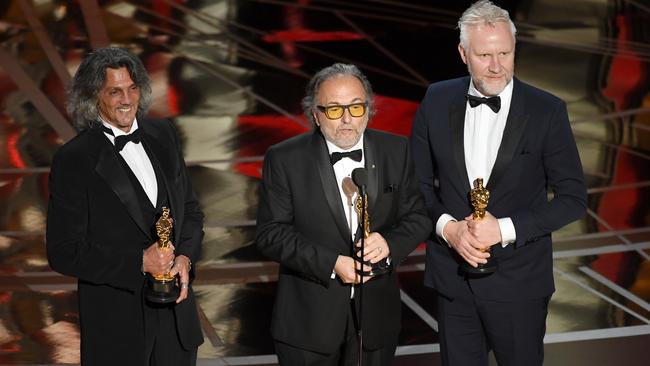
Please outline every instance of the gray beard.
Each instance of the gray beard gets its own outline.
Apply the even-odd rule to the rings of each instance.
[[[485,96],[495,96],[502,92],[505,88],[512,80],[512,75],[507,79],[503,86],[498,91],[490,90],[488,88],[484,82],[478,79],[474,78],[470,70],[469,65],[467,65],[468,72],[471,78],[473,84],[476,89]]]

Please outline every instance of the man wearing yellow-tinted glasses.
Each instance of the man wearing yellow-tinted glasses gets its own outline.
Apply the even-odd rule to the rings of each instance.
[[[319,111],[323,112],[328,119],[334,120],[338,119],[342,117],[345,111],[348,111],[351,117],[362,117],[366,114],[367,104],[365,101],[364,103],[355,103],[347,105],[334,105],[326,106],[318,105],[317,108]]]
[[[406,138],[366,128],[374,113],[373,92],[367,79],[355,65],[335,64],[318,72],[309,82],[303,104],[305,115],[314,125],[314,130],[270,147],[265,157],[257,223],[257,246],[263,254],[280,263],[278,290],[273,314],[272,333],[280,365],[339,365],[358,364],[359,324],[362,323],[363,365],[391,365],[396,347],[401,320],[401,307],[396,271],[387,270],[383,275],[363,276],[363,304],[360,310],[360,278],[355,268],[367,271],[379,264],[391,262],[393,270],[429,234],[432,228],[418,190]],[[359,252],[360,238],[363,234],[354,205],[359,193],[350,178],[352,170],[365,168],[370,222],[364,248],[364,265],[360,265]]]

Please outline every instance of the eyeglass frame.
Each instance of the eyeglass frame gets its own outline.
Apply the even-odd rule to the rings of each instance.
[[[362,117],[368,113],[368,108],[369,104],[366,100],[366,102],[359,102],[353,103],[346,105],[342,105],[336,104],[324,106],[322,105],[316,105],[316,107],[320,112],[324,113],[327,118],[333,120],[342,119],[346,111],[350,114],[351,117],[358,118]],[[332,107],[336,107],[343,108],[343,112],[340,117],[336,118],[332,118],[327,114],[327,109]],[[364,109],[362,114],[358,116],[353,116],[350,112],[349,106],[363,105]]]

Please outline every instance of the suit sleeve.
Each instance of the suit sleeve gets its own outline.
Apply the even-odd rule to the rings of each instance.
[[[413,156],[418,186],[424,198],[424,203],[431,222],[436,223],[441,215],[449,212],[444,206],[438,196],[434,187],[435,175],[434,158],[432,155],[435,151],[429,146],[430,120],[433,117],[429,115],[429,102],[431,92],[429,88],[414,117],[410,139],[410,145]]]
[[[204,215],[200,208],[200,204],[192,187],[192,185],[183,156],[182,147],[178,135],[170,120],[168,121],[176,148],[180,169],[180,179],[182,179],[184,212],[183,223],[181,229],[180,242],[176,244],[176,255],[185,255],[190,259],[192,263],[196,263],[200,258],[202,241],[204,236],[203,225]],[[195,266],[192,266],[192,271],[191,275],[194,276]]]
[[[82,280],[97,284],[104,284],[133,291],[142,286],[143,277],[141,272],[142,260],[142,251],[139,245],[134,245],[134,250],[117,253],[111,248],[104,247],[99,244],[90,241],[88,233],[88,217],[90,213],[88,197],[88,181],[89,167],[83,167],[83,158],[72,154],[59,154],[54,157],[49,178],[49,189],[50,193],[47,216],[46,247],[48,260],[52,269],[65,275],[76,277]]]
[[[511,216],[516,232],[516,245],[521,246],[533,241],[538,237],[546,235],[583,216],[586,210],[587,198],[584,176],[577,148],[569,122],[565,102],[558,102],[551,115],[549,129],[544,141],[542,156],[543,166],[547,179],[548,186],[553,190],[553,198],[532,205],[529,209],[516,212]]]
[[[331,279],[331,275],[339,253],[332,249],[316,243],[310,240],[295,229],[293,225],[294,219],[294,200],[287,176],[287,171],[273,149],[270,149],[265,156],[257,219],[256,245],[262,254],[288,268],[298,272],[327,286]]]
[[[407,144],[403,143],[404,157],[402,175],[400,184],[398,210],[396,215],[397,219],[388,229],[379,231],[382,236],[386,239],[390,249],[392,259],[396,266],[400,263],[422,242],[430,235],[432,228],[432,223],[428,216],[418,187],[414,169],[414,164]]]

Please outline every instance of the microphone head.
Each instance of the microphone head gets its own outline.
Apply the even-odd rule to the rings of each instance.
[[[366,186],[368,183],[368,174],[366,169],[364,168],[357,168],[352,171],[352,179],[355,184],[359,187]]]
[[[353,197],[355,193],[358,193],[358,189],[355,185],[350,177],[344,177],[343,181],[342,182],[342,188],[344,193],[349,200]]]

